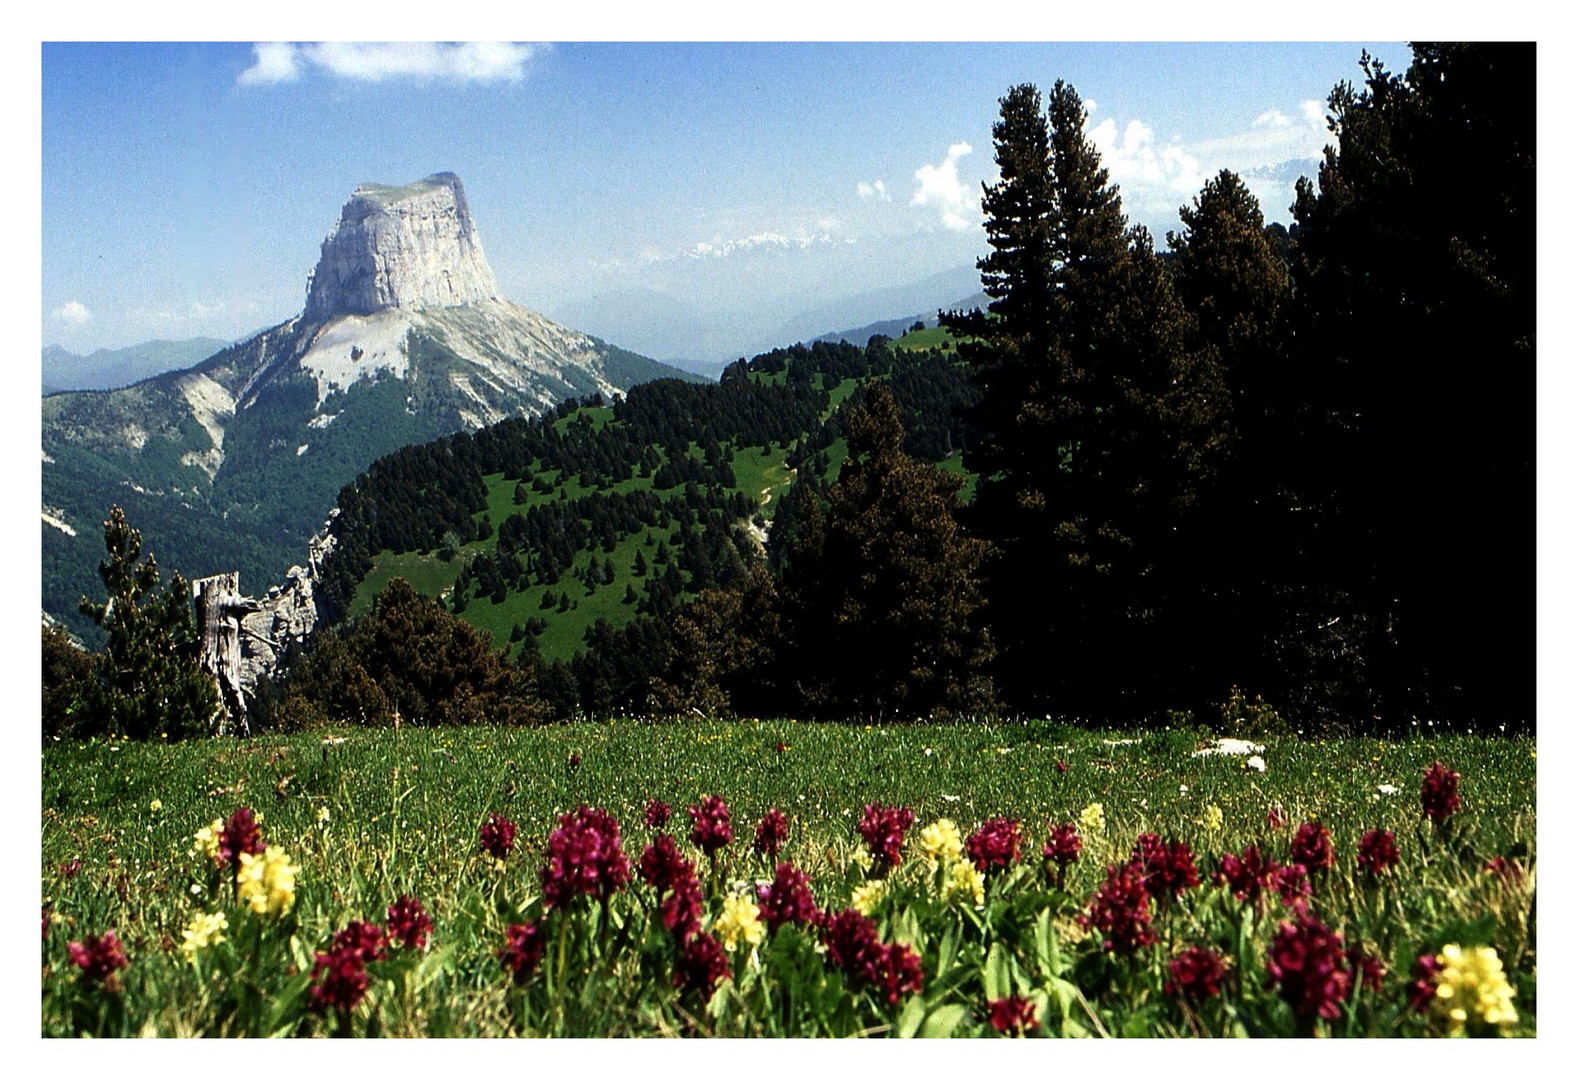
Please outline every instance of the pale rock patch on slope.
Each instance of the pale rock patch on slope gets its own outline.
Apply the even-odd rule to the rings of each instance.
[[[473,404],[474,409],[462,407],[456,410],[460,419],[468,428],[476,429],[490,425],[504,419],[506,414],[492,406],[473,384],[472,379],[468,374],[461,372],[450,372],[449,377],[450,386]]]
[[[53,508],[44,508],[41,513],[43,523],[51,526],[71,537],[78,536],[77,531],[63,519],[63,514]]]
[[[382,369],[399,378],[405,378],[409,367],[406,340],[416,318],[412,312],[389,308],[369,315],[348,314],[331,319],[313,335],[298,362],[300,368],[313,374],[317,385],[317,403],[319,408],[334,389],[347,389],[358,380],[371,377]]]
[[[194,373],[177,380],[177,387],[192,411],[192,415],[210,437],[212,447],[206,452],[189,451],[181,456],[182,464],[199,466],[212,480],[224,461],[223,443],[226,423],[235,414],[235,403],[224,387],[206,374]]]
[[[527,392],[548,407],[556,402],[551,392],[530,376],[547,374],[562,379],[569,368],[579,368],[582,374],[591,374],[605,398],[619,392],[602,373],[602,352],[590,336],[570,330],[505,299],[490,299],[459,308],[425,309],[416,318],[455,354],[480,366],[495,383],[518,394]]]

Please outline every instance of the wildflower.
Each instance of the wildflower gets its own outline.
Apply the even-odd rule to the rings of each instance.
[[[548,863],[539,870],[545,905],[548,909],[565,904],[582,894],[604,901],[630,880],[630,868],[621,846],[618,822],[604,810],[581,806],[573,813],[567,813],[559,818],[560,826],[548,838]]]
[[[1081,812],[1079,816],[1079,825],[1087,833],[1104,832],[1105,820],[1103,806],[1100,802],[1087,805]]]
[[[1251,843],[1244,848],[1241,855],[1225,854],[1220,857],[1218,868],[1213,878],[1216,882],[1227,887],[1238,900],[1253,903],[1258,902],[1264,888],[1274,887],[1275,877],[1280,867],[1276,860],[1262,857],[1257,845]]]
[[[677,959],[673,976],[674,985],[682,990],[693,990],[705,1005],[710,999],[719,980],[729,977],[729,965],[723,948],[715,937],[703,932],[697,932],[687,938]]]
[[[1143,876],[1146,890],[1155,900],[1162,901],[1200,884],[1192,852],[1187,842],[1177,841],[1170,844],[1163,842],[1157,833],[1143,833],[1137,839],[1131,862]]]
[[[1104,948],[1110,952],[1132,953],[1155,942],[1156,938],[1150,926],[1150,895],[1146,890],[1143,874],[1132,863],[1121,866],[1108,865],[1107,880],[1092,897],[1088,912],[1078,917],[1082,926],[1100,932],[1104,937]]]
[[[660,918],[665,928],[682,941],[699,931],[703,909],[703,897],[699,884],[694,877],[688,875],[675,882],[660,904]]]
[[[342,950],[357,956],[364,962],[388,959],[388,939],[384,928],[375,923],[354,919],[334,935],[330,948]]]
[[[364,954],[353,944],[340,943],[336,934],[336,941],[327,952],[315,952],[311,990],[315,1010],[331,1007],[348,1014],[364,998],[369,982]]]
[[[765,928],[760,920],[760,907],[748,899],[738,895],[730,895],[724,898],[722,910],[713,925],[713,930],[727,951],[732,952],[742,940],[751,947],[760,945],[765,935]]]
[[[545,936],[540,925],[534,921],[523,924],[514,924],[507,927],[505,946],[494,953],[503,966],[512,973],[517,982],[522,982],[534,972],[542,957],[545,946]]]
[[[942,896],[945,901],[951,901],[956,898],[967,898],[974,904],[978,906],[984,903],[986,878],[984,874],[968,861],[960,860],[947,866],[942,879]]]
[[[674,883],[694,874],[691,865],[681,852],[671,836],[662,833],[655,842],[647,845],[638,861],[638,872],[644,880],[661,894],[673,887]]]
[[[1033,1002],[1027,998],[1015,995],[988,1002],[988,1021],[995,1030],[1004,1035],[1023,1035],[1030,1031],[1039,1027]]]
[[[1290,859],[1295,864],[1301,865],[1311,872],[1335,865],[1335,857],[1331,846],[1329,834],[1325,827],[1314,821],[1308,821],[1297,829],[1291,843]]]
[[[223,913],[210,913],[198,912],[182,931],[183,942],[181,947],[189,962],[195,963],[198,952],[208,948],[225,940],[223,932],[228,928],[228,921]]]
[[[70,860],[59,865],[58,871],[61,876],[68,880],[75,877],[80,871],[82,865],[80,858],[75,856]]]
[[[1271,882],[1276,889],[1283,904],[1296,911],[1301,909],[1312,890],[1308,875],[1308,870],[1301,864],[1293,863],[1277,869],[1272,876]]]
[[[908,945],[901,943],[892,943],[880,947],[873,960],[865,977],[879,988],[890,1006],[896,1006],[904,994],[922,991],[924,976],[919,955]]]
[[[827,948],[829,961],[859,981],[871,984],[883,992],[890,1005],[896,1005],[904,993],[916,993],[922,989],[923,977],[919,955],[908,946],[900,943],[885,945],[878,939],[875,925],[870,918],[851,909],[826,916],[823,921],[822,938]]]
[[[572,753],[569,757],[568,762],[569,767],[572,769],[578,768],[581,762],[580,756],[576,753]]]
[[[1280,805],[1273,805],[1267,809],[1266,822],[1269,829],[1276,830],[1281,829],[1286,823],[1286,818]]]
[[[1366,832],[1360,839],[1357,859],[1359,866],[1371,875],[1378,875],[1397,865],[1401,857],[1391,830],[1372,829]]]
[[[487,820],[479,829],[479,844],[482,851],[496,860],[504,860],[513,849],[517,828],[512,821],[495,812],[490,812]]]
[[[1415,979],[1410,988],[1410,1011],[1426,1012],[1435,997],[1437,976],[1444,966],[1436,954],[1426,953],[1418,956],[1413,969]]]
[[[780,740],[775,745],[775,749],[776,753],[781,754],[785,753],[787,751],[788,747],[786,743]]]
[[[1219,806],[1212,804],[1205,808],[1202,824],[1207,831],[1214,832],[1222,830],[1225,816]]]
[[[1368,989],[1373,993],[1382,990],[1383,978],[1386,970],[1379,957],[1371,955],[1358,941],[1348,947],[1345,955],[1352,977],[1352,993],[1356,995],[1360,989]]]
[[[884,893],[883,879],[877,879],[857,887],[853,892],[851,898],[851,907],[863,915],[871,916],[876,909]]]
[[[1058,760],[1055,766],[1057,772],[1061,775],[1067,773],[1068,769],[1067,763],[1063,760]]]
[[[1440,968],[1435,974],[1435,993],[1430,1005],[1431,1015],[1445,1021],[1452,1035],[1466,1034],[1472,1029],[1491,1026],[1508,1026],[1517,1023],[1517,1014],[1512,1002],[1515,992],[1506,979],[1502,963],[1493,948],[1485,947],[1464,948],[1456,944],[1446,944],[1436,958]]]
[[[1421,802],[1423,814],[1439,827],[1461,806],[1461,799],[1458,793],[1459,774],[1444,767],[1438,760],[1426,771],[1421,791]]]
[[[715,795],[707,795],[698,804],[690,806],[688,810],[693,822],[690,840],[710,858],[714,858],[717,851],[731,842],[733,836],[729,809],[723,800]]]
[[[1522,870],[1516,859],[1502,856],[1495,856],[1484,864],[1483,871],[1492,874],[1502,881],[1515,886],[1521,884],[1523,875]]]
[[[789,820],[778,808],[768,808],[757,828],[752,849],[771,858],[775,858],[788,835]]]
[[[403,895],[387,908],[386,932],[389,940],[409,949],[420,950],[425,947],[428,935],[433,929],[433,922],[418,899]]]
[[[951,863],[960,859],[963,853],[963,845],[960,832],[956,824],[948,818],[935,821],[921,830],[919,837],[919,844],[922,856],[933,864],[942,863]]]
[[[888,868],[899,866],[901,859],[900,851],[906,830],[914,823],[914,812],[907,807],[886,807],[873,803],[865,806],[862,818],[857,825],[857,830],[865,841],[868,850],[880,873],[885,873]]]
[[[222,865],[233,861],[243,854],[258,856],[265,852],[267,845],[262,839],[260,823],[250,808],[242,806],[237,809],[219,831],[217,839],[217,857]]]
[[[1346,968],[1342,937],[1310,915],[1301,912],[1296,923],[1285,922],[1280,925],[1268,950],[1268,971],[1280,994],[1300,1016],[1336,1019],[1340,1014],[1340,1004],[1347,996],[1352,976]]]
[[[1077,861],[1082,851],[1083,845],[1075,825],[1071,822],[1053,826],[1049,825],[1049,837],[1043,848],[1043,858],[1048,874],[1053,876],[1052,866],[1056,866],[1055,877],[1060,888],[1067,866]]]
[[[1166,993],[1177,997],[1200,998],[1219,995],[1221,979],[1226,975],[1222,955],[1211,949],[1199,946],[1191,946],[1169,962],[1170,977],[1164,988]]]
[[[330,821],[331,815],[328,807],[325,805],[319,807],[316,816],[317,825],[327,825]]]
[[[107,989],[116,990],[118,986],[114,979],[114,972],[129,966],[129,962],[115,932],[112,928],[96,939],[90,937],[84,942],[68,942],[69,960],[81,970],[88,981],[105,985]]]
[[[648,828],[655,830],[665,828],[671,816],[671,808],[668,803],[653,799],[647,802],[644,813],[644,821]]]
[[[977,869],[986,872],[1006,869],[1020,859],[1023,838],[1019,821],[1004,818],[986,820],[965,842],[966,853]]]
[[[249,906],[254,913],[279,917],[289,912],[295,900],[295,877],[299,869],[283,851],[276,847],[268,849],[261,857],[242,852],[236,880],[238,901]]]
[[[782,862],[776,867],[774,880],[769,884],[758,887],[758,898],[769,929],[775,931],[786,922],[809,923],[816,914],[814,899],[810,891],[807,876],[790,862]]]
[[[163,808],[162,800],[156,798],[150,801],[149,808],[151,813],[157,814],[161,812]]]

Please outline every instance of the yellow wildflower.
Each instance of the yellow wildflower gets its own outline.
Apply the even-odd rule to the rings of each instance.
[[[163,809],[162,801],[156,798],[151,801],[149,805],[150,811],[157,814]]]
[[[957,825],[949,819],[939,819],[926,827],[919,833],[919,844],[922,855],[932,863],[942,862],[949,863],[956,861],[962,857],[962,838]]]
[[[194,835],[194,843],[193,854],[201,854],[215,860],[219,859],[219,838],[224,826],[223,819],[215,818],[211,825],[199,829]]]
[[[957,897],[970,897],[976,905],[984,904],[985,877],[974,865],[966,861],[960,860],[950,865],[945,872],[942,885],[944,900],[951,900]]]
[[[870,870],[873,864],[873,860],[870,854],[864,847],[856,848],[849,861],[865,870]]]
[[[317,823],[321,825],[326,825],[330,820],[331,815],[327,805],[319,807],[316,817]]]
[[[1100,802],[1088,804],[1080,813],[1079,822],[1082,829],[1089,833],[1104,831],[1105,825],[1104,809]]]
[[[754,948],[764,940],[765,928],[759,918],[760,912],[758,905],[741,895],[733,894],[724,898],[722,911],[713,924],[713,930],[727,951],[733,952],[741,939]]]
[[[1501,961],[1492,947],[1474,947],[1465,950],[1456,944],[1447,944],[1436,958],[1442,969],[1437,973],[1435,997],[1431,1004],[1431,1013],[1446,1020],[1453,1035],[1465,1035],[1470,1024],[1510,1026],[1518,1021],[1512,1000],[1516,992],[1507,982]]]
[[[1205,809],[1203,825],[1210,832],[1220,831],[1223,827],[1224,815],[1219,806],[1212,804]]]
[[[237,876],[237,896],[239,901],[250,906],[254,913],[279,916],[288,912],[293,905],[295,896],[295,877],[299,869],[281,849],[270,845],[260,857],[240,852]]]
[[[884,883],[881,879],[858,886],[853,892],[851,898],[851,906],[862,915],[870,916],[874,912],[884,893]]]
[[[225,940],[223,932],[229,927],[226,917],[223,913],[208,913],[198,912],[182,931],[183,938],[182,949],[189,961],[195,963],[198,951],[208,948]]]

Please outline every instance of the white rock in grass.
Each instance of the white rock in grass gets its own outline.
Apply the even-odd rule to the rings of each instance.
[[[1394,795],[1401,791],[1399,787],[1389,784],[1380,784],[1376,789],[1380,794],[1389,795]]]
[[[1264,753],[1267,748],[1263,745],[1257,744],[1244,740],[1225,738],[1219,738],[1214,746],[1208,747],[1195,751],[1193,756],[1223,755],[1258,755]]]
[[[1247,758],[1244,763],[1245,767],[1261,773],[1266,772],[1266,762],[1257,754]]]

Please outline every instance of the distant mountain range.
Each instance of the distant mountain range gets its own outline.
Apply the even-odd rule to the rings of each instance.
[[[307,541],[331,509],[341,487],[383,454],[514,416],[537,416],[567,397],[621,392],[640,382],[666,377],[701,379],[562,326],[499,296],[458,177],[444,172],[405,186],[365,185],[354,192],[322,247],[302,314],[187,366],[119,389],[57,393],[43,398],[43,608],[90,641],[96,632],[76,611],[79,596],[100,594],[95,568],[103,555],[99,525],[113,503],[121,505],[163,567],[193,577],[239,569],[243,589],[258,595],[305,558]]]
[[[106,390],[124,387],[165,372],[191,367],[231,344],[227,341],[203,337],[181,340],[155,340],[117,349],[98,349],[87,355],[79,355],[55,344],[42,348],[42,372],[43,394],[74,390]]]

